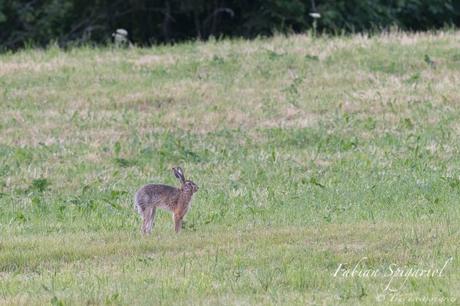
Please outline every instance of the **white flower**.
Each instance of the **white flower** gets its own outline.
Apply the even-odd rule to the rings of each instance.
[[[127,30],[123,29],[117,29],[116,31],[116,35],[117,34],[124,36],[127,36],[128,34]]]

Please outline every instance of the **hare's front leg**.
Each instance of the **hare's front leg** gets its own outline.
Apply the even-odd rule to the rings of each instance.
[[[185,214],[181,211],[174,213],[175,231],[177,233],[179,233],[182,227],[182,220]]]
[[[156,207],[152,206],[149,206],[148,208],[147,206],[143,212],[143,220],[144,218],[143,225],[143,234],[150,234],[151,232],[154,221],[156,211]]]

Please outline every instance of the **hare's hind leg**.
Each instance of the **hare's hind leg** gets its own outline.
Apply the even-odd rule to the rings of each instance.
[[[142,216],[143,220],[143,221],[140,228],[141,233],[144,233],[144,215],[145,209],[139,206],[137,208],[140,215]]]
[[[184,216],[183,214],[179,213],[174,213],[173,217],[175,224],[175,232],[178,233],[179,233],[182,227],[182,220]]]
[[[147,207],[146,207],[143,212],[143,226],[142,230],[143,234],[150,234],[151,232],[155,216],[156,208],[157,207],[151,206]]]

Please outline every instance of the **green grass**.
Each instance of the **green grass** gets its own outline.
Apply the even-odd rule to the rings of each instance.
[[[384,296],[383,304],[458,304],[460,300],[460,186],[459,31],[430,34],[388,34],[371,37],[314,38],[304,35],[245,41],[241,40],[201,42],[151,48],[113,49],[77,48],[65,52],[53,47],[0,55],[0,304],[44,305],[221,304],[373,305]],[[160,211],[151,237],[140,236],[140,219],[133,208],[133,195],[138,188],[148,182],[177,184],[170,167],[180,165],[200,187],[182,233],[175,235],[170,214]],[[386,271],[391,268],[439,269],[452,257],[441,276],[397,278],[391,283],[396,292],[384,291],[391,277],[333,276],[339,267]]]

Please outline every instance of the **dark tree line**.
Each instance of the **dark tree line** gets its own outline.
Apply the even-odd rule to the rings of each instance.
[[[118,28],[128,29],[131,42],[141,45],[169,42],[175,42],[190,39],[206,39],[210,37],[254,37],[260,35],[270,35],[276,32],[299,32],[311,29],[314,20],[309,13],[320,13],[321,17],[317,21],[317,30],[321,32],[334,33],[370,31],[377,31],[396,26],[404,30],[421,30],[434,29],[449,25],[460,26],[460,0],[262,0],[88,0],[0,0],[0,49],[15,49],[30,45],[43,46],[56,41],[61,47],[84,43],[105,43],[111,39],[111,33]]]

